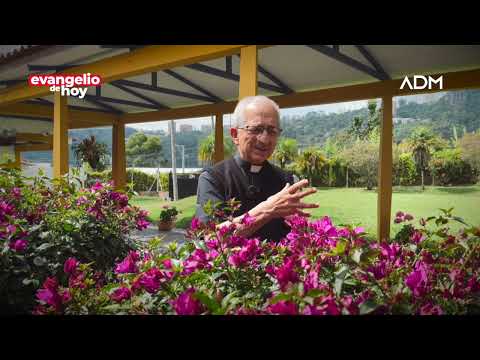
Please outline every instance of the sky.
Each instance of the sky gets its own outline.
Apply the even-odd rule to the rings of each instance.
[[[322,111],[326,113],[337,113],[359,109],[367,106],[367,101],[355,101],[353,102],[349,102],[302,107],[284,109],[280,109],[281,116],[300,116],[310,112],[318,112]],[[168,131],[168,122],[164,121],[160,122],[155,122],[136,124],[130,124],[127,126],[140,130],[161,130]],[[179,124],[189,124],[199,130],[201,125],[211,125],[211,117],[203,117],[201,118],[177,120],[175,121],[178,132]],[[224,125],[230,125],[231,115],[224,115]]]

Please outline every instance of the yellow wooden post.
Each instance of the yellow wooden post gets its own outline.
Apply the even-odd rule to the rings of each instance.
[[[19,169],[21,169],[21,152],[15,148],[15,167]]]
[[[126,175],[126,168],[125,145],[125,123],[120,122],[113,125],[112,134],[112,177],[114,181],[114,185],[116,189],[124,189],[126,185],[127,176]]]
[[[257,46],[248,46],[241,49],[240,60],[240,72],[239,95],[239,100],[245,97],[249,96],[253,96],[257,95],[257,67],[258,55]]]
[[[68,98],[65,96],[61,96],[61,92],[54,92],[54,123],[53,146],[53,174],[55,178],[61,177],[63,175],[68,173],[69,167],[68,162],[69,158],[68,141]]]
[[[215,126],[215,136],[214,157],[214,163],[217,163],[223,160],[224,160],[224,155],[223,134],[223,115],[222,113],[218,113],[217,115],[216,113]]]
[[[392,191],[392,144],[393,136],[392,101],[392,96],[384,96],[382,99],[382,117],[380,139],[379,176],[378,177],[378,196],[377,211],[378,217],[377,221],[378,231],[378,240],[381,241],[389,240],[390,230]]]

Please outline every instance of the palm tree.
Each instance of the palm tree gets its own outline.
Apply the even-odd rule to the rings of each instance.
[[[282,138],[279,142],[273,155],[273,159],[279,163],[281,168],[284,169],[286,164],[294,160],[298,152],[297,147],[297,140],[290,138]]]
[[[78,162],[87,162],[91,168],[97,171],[103,171],[105,167],[105,159],[108,154],[107,144],[97,142],[95,136],[91,134],[90,138],[86,138],[81,141],[73,146],[73,149]]]
[[[422,190],[426,189],[425,188],[424,183],[424,172],[427,168],[431,157],[431,153],[436,143],[436,137],[434,133],[429,129],[424,127],[419,127],[414,130],[410,136],[409,141],[409,145],[411,150],[413,154],[414,160],[417,166],[421,173]]]
[[[214,161],[215,145],[215,139],[214,134],[212,134],[202,140],[199,146],[198,151],[198,157],[199,161],[206,165],[212,165]],[[230,138],[224,137],[223,143],[224,147],[224,157],[226,158],[230,157],[234,154],[235,150],[235,146]]]
[[[313,176],[319,174],[323,166],[328,163],[328,161],[318,148],[313,147],[306,149],[297,157],[295,162],[296,168],[299,173],[303,175],[308,177],[310,185],[312,184]]]

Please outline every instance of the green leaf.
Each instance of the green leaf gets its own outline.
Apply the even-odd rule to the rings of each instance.
[[[49,243],[45,243],[36,248],[36,251],[42,251],[47,249],[55,245],[50,243]]]
[[[376,309],[379,305],[374,301],[370,299],[368,299],[359,306],[359,311],[360,315],[362,315],[370,313]]]
[[[452,219],[456,220],[456,221],[461,223],[467,226],[469,226],[469,224],[467,223],[461,218],[457,216],[453,216]]]
[[[291,295],[289,294],[284,293],[280,293],[270,300],[270,302],[272,305],[275,304],[280,301],[289,300],[291,299]]]
[[[363,250],[359,248],[356,248],[352,253],[352,260],[356,262],[358,265],[361,261],[361,257],[363,252]]]
[[[310,289],[305,296],[315,298],[325,293],[325,291],[318,289]]]
[[[336,273],[335,271],[335,293],[338,295],[336,296],[340,296],[344,281],[349,269],[347,265],[343,265]]]
[[[74,226],[70,223],[65,223],[67,222],[63,223],[63,229],[67,232],[71,232],[74,228]]]
[[[334,256],[338,256],[343,255],[346,249],[347,243],[345,240],[338,240],[336,246],[330,254],[330,255]]]
[[[196,298],[202,302],[209,310],[209,311],[213,313],[218,310],[220,306],[216,300],[210,297],[206,294],[202,292],[197,291],[194,296]]]

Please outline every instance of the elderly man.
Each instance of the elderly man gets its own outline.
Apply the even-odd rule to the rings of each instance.
[[[242,217],[247,213],[254,218],[253,224],[241,225],[237,228],[237,235],[265,238],[278,241],[288,233],[289,228],[285,223],[284,219],[294,214],[309,216],[302,209],[319,207],[318,205],[303,203],[301,199],[315,192],[315,189],[302,189],[308,186],[308,180],[302,180],[294,184],[293,177],[267,161],[274,151],[279,136],[282,130],[279,125],[279,108],[277,104],[265,96],[245,97],[238,103],[234,112],[234,123],[231,129],[231,135],[238,152],[234,157],[223,161],[204,171],[199,178],[197,194],[197,209],[196,216],[203,222],[208,221],[208,217],[202,208],[208,200],[215,202],[224,202],[233,198],[241,202],[241,207],[235,214],[234,222],[240,225]]]

